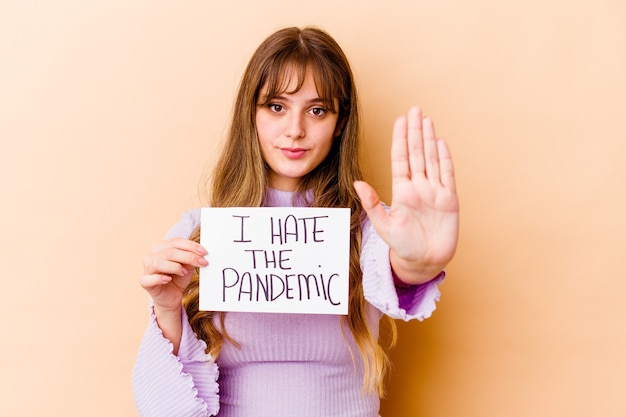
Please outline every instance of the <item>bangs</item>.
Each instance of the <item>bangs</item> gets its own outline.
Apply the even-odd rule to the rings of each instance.
[[[292,94],[297,92],[301,89],[306,77],[307,69],[311,71],[319,97],[326,108],[333,113],[338,113],[337,103],[345,100],[345,94],[340,82],[328,68],[328,63],[313,61],[304,56],[296,57],[291,56],[286,60],[276,59],[266,68],[259,84],[259,90],[257,94],[257,105],[268,105],[272,99],[283,94]]]

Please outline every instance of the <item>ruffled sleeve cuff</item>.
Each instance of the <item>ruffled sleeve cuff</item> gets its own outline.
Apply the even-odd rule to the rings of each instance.
[[[361,266],[363,273],[363,289],[366,300],[382,312],[394,318],[406,321],[413,319],[423,320],[429,317],[436,308],[436,303],[440,297],[438,286],[446,276],[444,271],[426,283],[412,286],[395,286],[389,256],[389,247],[377,234],[367,218],[362,225],[363,232],[361,260]]]
[[[203,340],[197,338],[190,325],[188,319],[185,309],[183,307],[182,312],[182,335],[179,347],[178,356],[183,366],[183,372],[193,376],[198,395],[208,404],[210,410],[215,410],[215,414],[219,409],[219,387],[218,382],[219,370],[217,365],[210,355],[206,353],[207,345]]]
[[[203,417],[216,415],[219,410],[218,368],[208,354],[204,353],[205,343],[197,339],[191,330],[183,309],[183,334],[178,356],[174,355],[172,343],[164,337],[153,312],[147,329],[144,335],[133,370],[132,381],[136,407],[140,416],[163,417],[176,416]]]

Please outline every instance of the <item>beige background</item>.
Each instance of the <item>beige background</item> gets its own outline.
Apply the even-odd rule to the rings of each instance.
[[[518,416],[626,416],[626,286],[624,268],[626,193],[626,4],[621,0],[426,0],[277,2],[239,1],[1,1],[0,6],[0,259],[4,285],[0,305],[0,416],[134,416],[129,374],[147,318],[147,297],[138,284],[143,256],[189,206],[196,206],[196,184],[225,130],[237,81],[253,49],[269,32],[286,25],[316,24],[333,33],[351,59],[360,87],[365,120],[366,146],[373,185],[389,200],[389,139],[393,118],[418,103],[436,122],[438,133],[449,141],[455,158],[462,204],[461,241],[435,315],[424,323],[402,324],[389,400],[383,403],[383,416],[513,417]]]

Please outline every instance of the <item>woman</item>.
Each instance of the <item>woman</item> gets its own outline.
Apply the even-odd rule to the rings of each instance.
[[[350,207],[351,213],[349,316],[216,312],[198,311],[198,268],[207,265],[211,258],[199,243],[199,210],[188,211],[163,242],[156,245],[145,261],[141,284],[152,299],[152,318],[142,343],[133,375],[136,405],[143,416],[377,416],[387,357],[377,340],[380,317],[424,319],[432,313],[445,267],[455,252],[458,230],[458,204],[451,156],[445,143],[436,138],[432,122],[415,107],[395,122],[392,146],[392,206],[383,208],[374,190],[363,181],[358,159],[359,125],[358,102],[350,66],[339,46],[327,33],[315,28],[287,28],[270,35],[257,49],[246,68],[236,100],[230,131],[211,179],[208,205],[215,207],[280,206]]]

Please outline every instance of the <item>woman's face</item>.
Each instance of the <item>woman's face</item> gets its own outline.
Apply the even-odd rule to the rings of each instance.
[[[295,93],[283,93],[278,96],[265,99],[263,88],[261,92],[261,102],[267,102],[267,104],[257,106],[256,115],[256,126],[263,158],[270,168],[269,179],[270,187],[285,191],[293,191],[302,177],[309,173],[325,159],[331,149],[333,140],[340,132],[337,126],[338,115],[327,110],[318,94],[312,74],[307,70],[303,86]],[[297,80],[294,75],[286,91],[294,91]]]

